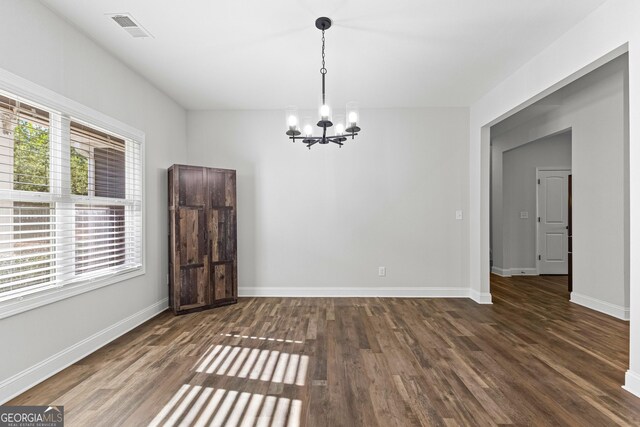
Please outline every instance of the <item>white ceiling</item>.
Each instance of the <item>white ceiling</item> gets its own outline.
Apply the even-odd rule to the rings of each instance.
[[[350,100],[357,100],[362,107],[468,106],[600,5],[606,0],[409,0],[192,0],[177,1],[158,0],[41,0],[44,4],[78,28],[188,109],[281,109],[291,104],[309,108],[317,105],[320,88],[320,33],[313,24],[318,16],[329,16],[335,23],[327,33],[327,91],[332,105],[339,106]],[[155,37],[148,39],[134,39],[104,14],[128,12]]]

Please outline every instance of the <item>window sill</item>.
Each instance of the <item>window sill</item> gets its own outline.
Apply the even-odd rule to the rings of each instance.
[[[145,274],[145,267],[143,265],[138,267],[133,267],[129,269],[113,273],[107,276],[75,282],[62,287],[53,286],[31,294],[20,297],[18,296],[4,301],[0,301],[0,319],[9,317],[65,299],[101,288],[110,285],[134,278]]]

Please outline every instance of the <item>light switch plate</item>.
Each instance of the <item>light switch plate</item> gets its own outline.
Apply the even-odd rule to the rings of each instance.
[[[457,210],[456,213],[456,220],[462,220],[463,218],[463,211],[461,210]]]
[[[520,214],[520,218],[523,219],[528,219],[529,217],[529,215],[527,211],[521,211]]]

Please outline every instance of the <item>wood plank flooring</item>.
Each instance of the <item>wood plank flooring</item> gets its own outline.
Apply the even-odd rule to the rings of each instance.
[[[640,400],[621,388],[628,363],[628,323],[569,303],[565,277],[525,277],[505,279],[494,276],[492,280],[493,305],[479,305],[467,299],[293,298],[241,298],[238,305],[176,317],[167,311],[11,401],[11,405],[40,404],[65,405],[67,426],[212,425],[337,426],[572,425],[581,426],[640,425]]]

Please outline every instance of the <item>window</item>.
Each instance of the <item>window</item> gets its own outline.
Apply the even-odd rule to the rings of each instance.
[[[64,111],[56,111],[0,91],[0,302],[72,286],[77,286],[140,269],[142,262],[142,157],[140,140],[101,128]]]

